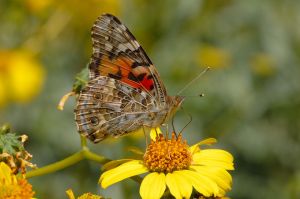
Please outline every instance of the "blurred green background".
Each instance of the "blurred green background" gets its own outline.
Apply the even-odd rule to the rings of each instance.
[[[74,98],[69,100],[63,112],[56,110],[60,97],[71,90],[75,75],[85,67],[91,54],[90,28],[97,17],[103,13],[111,13],[119,17],[137,38],[157,67],[170,95],[174,95],[185,85],[205,68],[209,66],[213,69],[207,73],[183,94],[194,95],[205,93],[205,98],[187,98],[183,106],[186,112],[192,115],[193,121],[184,131],[184,136],[191,144],[208,137],[215,137],[219,141],[216,147],[228,150],[235,156],[235,169],[233,173],[233,189],[228,195],[233,198],[300,198],[300,32],[300,1],[288,0],[243,1],[233,0],[123,0],[67,0],[63,1],[53,0],[0,0],[0,123],[9,122],[15,131],[30,135],[26,147],[33,156],[33,162],[40,167],[62,159],[75,152],[80,148],[79,138],[73,118]],[[38,198],[66,198],[65,190],[71,187],[77,195],[87,192],[99,193],[105,196],[115,198],[138,198],[138,185],[130,179],[114,185],[103,191],[97,184],[101,166],[93,162],[84,161],[71,167],[56,173],[30,179]],[[126,158],[126,146],[145,146],[143,135],[134,135],[118,139],[111,139],[95,145],[88,143],[92,150],[113,159]],[[175,122],[178,132],[189,120],[189,116],[181,110],[176,117]]]

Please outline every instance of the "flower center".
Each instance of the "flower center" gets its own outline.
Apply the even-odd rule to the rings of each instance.
[[[147,147],[146,151],[144,155],[144,163],[147,168],[151,171],[158,172],[163,172],[167,173],[172,172],[176,170],[180,170],[187,169],[190,165],[192,160],[192,156],[188,149],[188,146],[185,141],[183,141],[180,134],[176,139],[175,133],[172,133],[172,138],[170,139],[166,138],[160,134],[157,136],[155,141],[152,140],[148,147]]]
[[[3,178],[1,183],[0,181],[0,198],[11,199],[17,199],[32,198],[32,197],[34,194],[33,190],[32,192],[32,188],[31,184],[28,183],[27,180],[23,179],[18,179],[17,183],[15,184],[2,185],[4,182]]]

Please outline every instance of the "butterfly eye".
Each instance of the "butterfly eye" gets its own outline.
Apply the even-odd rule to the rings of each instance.
[[[92,117],[90,120],[91,124],[95,126],[96,125],[100,122],[99,121],[97,117]]]

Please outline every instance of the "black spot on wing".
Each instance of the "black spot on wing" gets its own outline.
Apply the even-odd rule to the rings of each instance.
[[[143,80],[146,75],[146,73],[138,74],[140,75],[136,76],[131,72],[128,74],[128,79],[133,80],[131,81],[139,82]]]
[[[131,64],[131,68],[135,68],[139,66],[144,66],[148,67],[151,65],[148,63],[142,62],[140,63],[136,61]]]
[[[133,73],[131,71],[128,75],[128,79],[135,81],[137,81],[137,79]]]
[[[152,75],[148,75],[147,78],[148,80],[153,79],[153,76]]]
[[[102,54],[100,53],[96,54],[94,53],[91,58],[89,65],[89,70],[93,72],[95,76],[99,76],[99,69],[98,71],[99,67],[100,67]]]
[[[154,85],[153,84],[150,86],[150,90],[153,90],[154,89]]]
[[[109,60],[111,60],[111,61],[117,57],[118,56],[117,49],[116,47],[112,47],[114,48],[110,51],[106,51],[109,53]]]
[[[131,66],[131,68],[135,68],[141,65],[137,62],[133,62]]]
[[[142,73],[137,76],[138,81],[142,81],[146,75],[146,73]]]
[[[114,74],[110,73],[108,75],[109,77],[115,79],[120,80],[122,77],[121,71],[119,69],[118,73]]]
[[[122,24],[118,18],[110,14],[106,13],[101,16],[106,16],[112,19],[117,23],[120,25]]]
[[[99,124],[99,119],[97,117],[94,117],[90,118],[90,120],[91,124],[95,126]]]

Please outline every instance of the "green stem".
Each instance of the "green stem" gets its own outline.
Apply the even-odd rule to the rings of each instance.
[[[85,137],[81,136],[81,147],[82,149],[78,152],[64,159],[46,166],[30,171],[26,173],[26,178],[30,178],[32,177],[44,175],[61,170],[65,168],[73,165],[79,162],[84,159],[86,159],[94,161],[101,164],[104,164],[112,160],[106,158],[95,153],[91,152],[87,146]],[[141,183],[143,179],[139,176],[134,176],[130,178],[139,183]]]
[[[87,148],[87,144],[86,139],[83,135],[80,135],[81,147],[82,149]]]
[[[88,150],[83,150],[84,157],[89,160],[91,160],[97,162],[101,164],[104,164],[110,161],[112,160],[106,158],[103,156],[97,155],[97,154],[92,152]]]
[[[27,172],[26,177],[27,178],[43,175],[61,170],[65,168],[75,164],[80,161],[84,159],[92,160],[101,164],[104,164],[110,161],[110,160],[102,156],[100,156],[94,153],[89,151],[88,148],[85,147],[80,151],[62,160],[38,169]]]
[[[80,151],[62,160],[46,166],[44,167],[33,170],[26,173],[26,178],[30,178],[33,177],[43,175],[54,172],[60,170],[61,170],[74,164],[84,159],[84,155],[83,155],[82,151]]]

